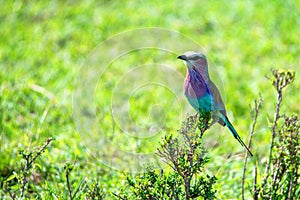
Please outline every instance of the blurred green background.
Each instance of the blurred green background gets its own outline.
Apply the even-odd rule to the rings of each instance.
[[[72,177],[76,180],[83,178],[90,180],[97,179],[108,192],[115,191],[124,183],[124,177],[121,172],[110,169],[91,158],[83,143],[72,117],[72,95],[75,81],[80,69],[91,51],[102,42],[118,33],[145,27],[160,27],[177,31],[192,39],[205,49],[219,74],[224,88],[223,97],[226,103],[229,117],[239,132],[244,141],[247,141],[251,119],[249,107],[261,92],[264,102],[253,144],[253,153],[258,156],[258,165],[264,169],[270,135],[267,118],[273,116],[275,91],[265,75],[270,76],[270,69],[275,67],[296,70],[296,81],[285,92],[283,103],[283,112],[292,113],[300,113],[299,98],[300,80],[298,76],[300,48],[300,1],[235,1],[231,3],[224,1],[158,1],[89,1],[0,1],[0,120],[0,183],[19,168],[21,158],[18,153],[19,149],[32,148],[43,143],[49,136],[56,139],[38,161],[41,166],[34,170],[42,177],[32,189],[35,196],[43,198],[66,197],[65,182],[63,168],[65,162],[76,162],[76,173]],[[210,170],[218,179],[215,188],[219,199],[240,198],[243,159],[242,149],[227,131],[222,129],[221,136],[211,135],[207,136],[207,146],[217,143],[217,147],[209,149],[211,160]],[[147,61],[135,54],[127,60],[112,64],[115,72],[104,76],[103,80],[107,85],[102,86],[101,102],[95,103],[101,116],[101,109],[109,109],[110,93],[120,76],[136,63],[141,64],[154,62],[155,51],[148,51]],[[151,90],[152,96],[135,94],[132,105],[132,117],[146,126],[149,122],[147,105],[159,100],[164,100],[163,105],[168,104],[168,100],[173,101],[174,97],[169,92],[158,90]],[[125,149],[127,148],[143,152],[152,151],[160,138],[137,144],[133,139],[126,141],[116,138],[116,144]],[[167,124],[161,135],[178,130],[181,122],[175,111],[164,109],[167,116]],[[169,55],[167,63],[184,75],[186,70],[184,64]],[[253,162],[247,173],[247,185],[252,185]],[[210,133],[221,131],[220,127],[214,127]],[[99,123],[104,123],[106,119],[99,117]],[[232,152],[231,158],[226,157]]]

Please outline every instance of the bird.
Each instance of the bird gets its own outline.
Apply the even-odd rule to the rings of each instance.
[[[249,149],[242,140],[234,127],[229,120],[226,113],[226,109],[217,86],[214,84],[210,78],[208,70],[208,63],[205,55],[204,54],[191,51],[187,51],[182,55],[178,56],[177,58],[185,61],[187,68],[187,72],[186,77],[184,83],[184,94],[188,101],[191,105],[197,112],[212,112],[215,119],[221,125],[227,127],[236,140],[248,151],[251,156],[253,156],[252,152]]]

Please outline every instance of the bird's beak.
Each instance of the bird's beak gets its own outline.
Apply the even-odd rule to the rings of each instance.
[[[187,58],[185,55],[181,55],[176,58],[178,59],[185,60],[186,62]]]

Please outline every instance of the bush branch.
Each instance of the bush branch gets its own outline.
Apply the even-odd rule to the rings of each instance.
[[[21,187],[20,192],[21,190],[21,195],[20,193],[21,198],[24,197],[25,189],[28,183],[27,180],[27,178],[29,174],[29,170],[31,169],[32,165],[35,161],[44,151],[51,142],[53,140],[52,138],[48,138],[45,144],[39,148],[39,149],[33,157],[33,155],[34,151],[30,151],[29,153],[25,153],[24,151],[21,151],[21,153],[23,157],[24,160],[25,158],[25,163],[21,168],[22,176]]]
[[[253,121],[252,126],[250,132],[250,136],[248,144],[248,148],[250,148],[252,139],[255,131],[255,127],[257,122],[258,115],[262,104],[262,97],[263,96],[259,95],[259,99],[254,101],[254,107],[255,108],[251,109],[251,113]],[[247,151],[244,162],[244,165],[242,179],[242,198],[243,200],[245,199],[244,195],[245,191],[244,182],[245,184],[245,177],[247,166],[248,157],[249,157],[248,151]]]

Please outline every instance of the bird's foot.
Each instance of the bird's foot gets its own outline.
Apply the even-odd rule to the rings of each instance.
[[[199,113],[197,112],[193,115],[191,116],[195,119],[198,117]]]
[[[192,121],[197,121],[198,117],[198,112],[193,115],[188,116],[188,119]]]

